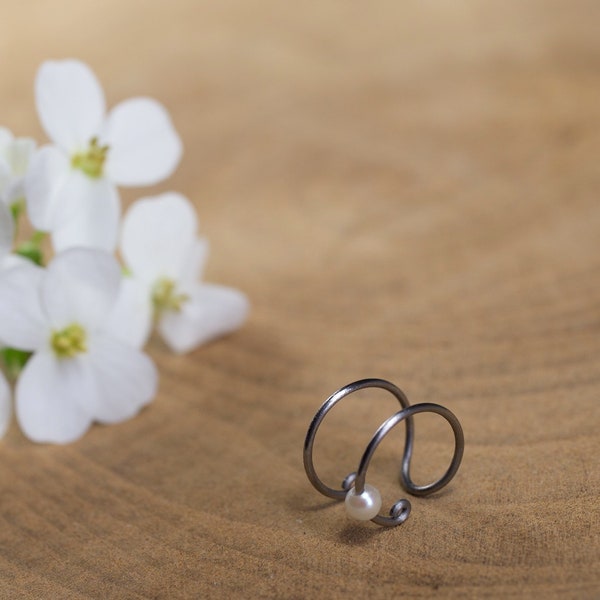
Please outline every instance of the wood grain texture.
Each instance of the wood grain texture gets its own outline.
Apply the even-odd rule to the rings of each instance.
[[[34,110],[32,81],[43,59],[75,56],[90,62],[105,86],[109,104],[134,95],[154,95],[168,106],[187,150],[178,173],[156,190],[177,189],[193,199],[213,250],[206,279],[244,288],[253,302],[252,316],[242,331],[184,357],[174,357],[156,340],[150,347],[161,373],[160,395],[138,418],[117,427],[94,427],[82,441],[66,447],[35,446],[23,438],[15,424],[0,445],[0,598],[327,598],[369,594],[372,598],[598,598],[600,594],[600,252],[600,87],[599,4],[593,1],[333,2],[284,3],[273,0],[81,2],[40,0],[3,6],[0,28],[2,124],[43,140]],[[454,482],[435,497],[414,499],[410,521],[392,531],[348,522],[343,507],[320,496],[305,479],[300,455],[306,428],[319,403],[340,385],[367,376],[387,377],[405,389],[412,402],[439,401],[459,415],[467,435],[464,462]],[[393,399],[366,393],[332,412],[315,451],[320,470],[334,484],[352,469],[373,429],[394,409]],[[434,418],[417,420],[415,471],[423,480],[440,472],[449,453],[447,432]],[[401,495],[394,475],[399,450],[392,440],[384,442],[368,475],[390,505]],[[123,196],[127,203],[149,190],[129,190]]]

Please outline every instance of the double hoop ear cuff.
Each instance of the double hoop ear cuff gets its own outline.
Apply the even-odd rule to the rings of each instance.
[[[462,428],[456,416],[448,409],[440,405],[432,403],[423,403],[411,405],[403,392],[393,384],[381,379],[365,379],[350,384],[338,390],[326,400],[316,413],[308,429],[304,445],[303,457],[305,470],[309,480],[318,491],[326,496],[340,500],[344,499],[347,512],[350,517],[362,521],[370,520],[379,525],[391,527],[403,523],[409,516],[412,504],[406,499],[401,499],[392,506],[387,517],[379,514],[382,504],[381,495],[376,488],[366,483],[366,477],[369,464],[376,449],[387,434],[400,422],[405,421],[405,442],[400,472],[400,482],[405,491],[415,496],[426,496],[439,490],[449,483],[456,473],[462,460],[464,448],[464,438]],[[317,476],[313,461],[313,447],[317,431],[328,412],[345,397],[355,392],[367,388],[381,388],[393,394],[401,404],[401,410],[390,417],[378,428],[362,455],[357,471],[351,473],[344,478],[341,489],[330,488]],[[412,455],[414,438],[414,415],[425,412],[439,414],[449,423],[453,431],[455,443],[453,456],[447,471],[437,480],[426,485],[415,485],[410,477],[410,463]]]

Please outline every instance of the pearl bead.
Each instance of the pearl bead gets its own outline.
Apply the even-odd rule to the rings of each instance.
[[[372,519],[378,514],[382,504],[382,500],[380,492],[374,487],[366,483],[362,494],[357,494],[353,486],[347,493],[345,499],[345,505],[348,515],[354,519],[362,521],[367,521]]]

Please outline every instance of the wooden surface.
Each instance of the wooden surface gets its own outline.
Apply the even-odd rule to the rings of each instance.
[[[290,3],[272,0],[83,2],[56,0],[6,4],[0,22],[2,124],[43,140],[33,106],[33,76],[43,59],[75,56],[89,62],[103,82],[110,104],[134,95],[154,95],[168,106],[187,150],[176,176],[156,190],[177,189],[193,199],[213,252],[206,278],[245,289],[254,305],[250,321],[242,331],[185,357],[174,357],[157,341],[150,346],[161,372],[160,395],[137,419],[119,426],[94,428],[81,442],[65,447],[33,446],[13,426],[0,446],[0,598],[331,598],[335,597],[600,598],[600,251],[600,12],[596,1],[324,2]],[[467,434],[464,462],[454,482],[435,497],[414,499],[411,519],[393,531],[349,522],[342,506],[319,495],[305,478],[300,455],[306,428],[320,402],[342,384],[367,376],[387,377],[405,389],[412,402],[436,401],[457,413]],[[353,469],[369,436],[396,405],[382,394],[366,394],[339,407],[324,426],[314,457],[332,486]],[[423,481],[440,473],[450,452],[448,432],[434,417],[417,420],[415,474]],[[402,495],[396,480],[398,440],[383,444],[368,475],[389,505]],[[125,192],[127,203],[149,190]]]

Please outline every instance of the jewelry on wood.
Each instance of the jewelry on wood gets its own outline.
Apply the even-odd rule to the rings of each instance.
[[[396,386],[388,381],[380,379],[363,379],[347,385],[339,389],[324,402],[315,415],[308,429],[304,445],[303,457],[305,470],[309,481],[320,493],[332,498],[345,501],[346,509],[350,517],[363,521],[370,520],[382,526],[397,526],[407,519],[411,510],[411,505],[408,499],[401,499],[392,506],[387,517],[379,514],[382,503],[381,495],[375,487],[366,483],[366,478],[368,467],[374,453],[381,442],[392,429],[401,422],[405,422],[405,442],[400,472],[400,482],[405,491],[415,496],[425,496],[440,490],[450,482],[460,466],[464,449],[464,438],[462,428],[456,416],[448,409],[438,404],[430,403],[410,404],[405,394]],[[329,488],[317,475],[313,461],[313,448],[316,434],[324,418],[333,407],[346,396],[367,388],[381,388],[393,394],[399,401],[401,409],[382,423],[375,433],[364,451],[357,470],[346,476],[341,485],[341,489]],[[449,423],[454,434],[455,445],[452,460],[446,472],[437,480],[426,485],[416,485],[412,480],[410,474],[410,462],[412,457],[414,437],[414,415],[425,412],[439,414]]]

